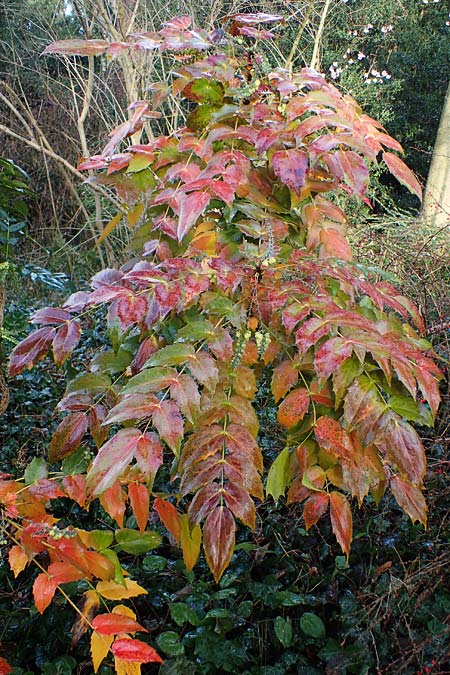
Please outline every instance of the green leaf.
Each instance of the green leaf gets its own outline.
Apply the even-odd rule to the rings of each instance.
[[[25,483],[29,485],[36,482],[41,479],[47,478],[48,474],[47,465],[43,457],[35,457],[30,463],[25,470],[24,475]]]
[[[141,534],[137,531],[132,529],[125,528],[120,530],[116,530],[115,536],[120,549],[133,555],[137,555],[145,553],[159,546],[162,542],[162,538],[156,531],[146,531]]]
[[[149,555],[144,558],[142,562],[142,567],[146,572],[153,573],[161,572],[163,570],[167,567],[167,559],[162,556],[154,555]]]
[[[317,638],[321,638],[325,637],[326,633],[325,627],[323,622],[320,617],[313,613],[309,612],[303,614],[300,620],[300,624],[301,628],[306,635],[310,637]]]
[[[286,648],[291,644],[293,636],[293,631],[291,619],[289,618],[286,619],[280,616],[275,617],[274,625],[275,633],[278,639],[282,645]]]
[[[194,341],[203,340],[208,337],[213,337],[215,333],[214,327],[210,321],[200,319],[188,323],[184,327],[177,331],[176,341],[179,342]]]
[[[189,623],[195,626],[198,626],[200,622],[199,618],[196,612],[190,607],[185,603],[176,602],[172,603],[169,603],[169,607],[172,619],[177,623],[177,625],[181,626],[185,623]]]
[[[114,374],[122,372],[129,366],[134,356],[127,350],[120,348],[116,354],[114,351],[107,351],[96,354],[91,362],[94,370],[98,370],[102,373]]]
[[[123,570],[119,559],[116,552],[111,549],[102,549],[102,555],[109,559],[114,566],[114,570],[115,572],[113,582],[120,584],[125,588],[126,588],[125,580],[123,574]]]
[[[113,531],[108,530],[93,530],[89,532],[89,543],[95,550],[100,551],[107,548],[112,544],[114,537]]]
[[[171,656],[178,656],[184,654],[184,646],[180,642],[178,634],[172,631],[167,631],[160,634],[157,638],[157,643],[161,650],[167,654]]]
[[[188,358],[193,356],[195,352],[193,346],[190,344],[184,344],[176,343],[162,348],[155,353],[150,358],[145,364],[145,368],[156,366],[174,366],[184,364]]]
[[[222,102],[224,95],[224,90],[222,85],[219,81],[205,78],[197,78],[186,86],[183,91],[183,95],[190,100],[200,103],[208,103],[214,105],[218,105]]]
[[[105,375],[97,373],[86,373],[77,377],[69,382],[66,393],[83,392],[94,394],[101,393],[109,389],[111,385],[111,381],[109,377]]]
[[[142,393],[146,394],[159,391],[167,386],[170,380],[177,377],[177,372],[175,369],[167,367],[160,367],[156,368],[146,368],[130,379],[126,385],[122,390],[123,394],[134,393]]]
[[[388,404],[390,408],[403,417],[414,422],[418,422],[420,415],[420,411],[419,404],[412,398],[406,395],[398,395],[396,394],[389,397]]]
[[[290,458],[291,454],[289,448],[284,448],[275,460],[270,468],[267,479],[266,486],[266,495],[271,495],[275,501],[285,494],[285,491],[290,479],[289,470]]]

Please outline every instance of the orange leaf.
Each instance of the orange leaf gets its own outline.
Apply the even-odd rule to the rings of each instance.
[[[164,525],[172,535],[176,542],[180,544],[180,515],[174,506],[169,502],[158,497],[154,500],[154,507]]]
[[[285,360],[274,369],[272,380],[271,387],[275,402],[277,402],[286,395],[286,394],[291,388],[297,384],[299,373],[293,362],[289,360]]]
[[[389,152],[383,152],[383,159],[389,170],[397,179],[402,185],[406,186],[408,190],[416,195],[421,201],[422,197],[422,189],[417,179],[413,173],[405,163],[405,162],[396,155]]]
[[[80,613],[78,614],[71,631],[72,635],[71,645],[75,645],[86,631],[99,606],[99,596],[94,590],[87,590],[82,596],[79,606]]]
[[[4,658],[0,657],[0,675],[8,675],[8,674],[13,672],[13,668],[10,665]]]
[[[352,538],[352,515],[350,506],[345,496],[338,492],[335,491],[330,494],[330,512],[332,528],[337,540],[345,554],[349,555]]]
[[[151,646],[139,640],[126,638],[117,640],[112,645],[111,650],[115,657],[128,661],[140,663],[148,663],[152,662],[161,663],[164,661]]]
[[[279,424],[284,427],[289,428],[295,425],[302,420],[308,409],[310,401],[310,397],[308,391],[304,388],[298,388],[288,394],[279,407],[277,416]]]
[[[122,614],[114,614],[104,614],[98,615],[93,619],[92,624],[96,632],[102,635],[114,635],[122,632],[126,633],[137,632],[135,631],[147,632],[146,629],[133,619]]]
[[[128,486],[128,494],[131,506],[141,534],[145,529],[148,521],[149,511],[149,505],[150,497],[148,488],[142,484],[132,483]]]
[[[33,585],[33,595],[35,604],[38,611],[42,614],[51,602],[54,596],[58,584],[54,581],[45,573],[41,573],[36,578]]]
[[[14,577],[17,577],[20,572],[24,569],[28,561],[28,557],[24,551],[20,546],[14,545],[9,552],[9,564],[12,571],[13,571]]]
[[[116,481],[113,485],[104,492],[100,497],[100,502],[105,510],[118,524],[121,529],[123,526],[123,521],[125,510],[125,494],[120,485],[119,481]]]

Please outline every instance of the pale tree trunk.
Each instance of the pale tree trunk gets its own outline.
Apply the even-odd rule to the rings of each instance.
[[[422,215],[426,222],[438,228],[450,227],[450,82],[449,84],[436,138],[430,167],[425,189],[423,202]]]

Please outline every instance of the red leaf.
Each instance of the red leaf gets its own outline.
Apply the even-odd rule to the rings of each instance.
[[[246,525],[252,529],[254,529],[256,525],[256,512],[255,505],[248,492],[238,484],[228,482],[225,487],[223,495],[226,504],[236,518],[238,518]]]
[[[32,315],[30,322],[34,324],[47,325],[58,325],[62,323],[71,319],[71,314],[66,310],[54,307],[46,307],[38,310]]]
[[[332,418],[324,416],[318,419],[314,428],[315,437],[320,446],[336,455],[342,459],[352,459],[352,451],[353,449],[351,440],[348,434],[342,427],[340,423]]]
[[[170,395],[187,419],[193,424],[198,415],[200,404],[200,394],[197,386],[193,379],[188,374],[179,374],[170,384]]]
[[[91,623],[96,632],[103,635],[113,635],[119,633],[129,633],[138,631],[143,632],[149,632],[131,617],[121,614],[111,613],[109,614],[101,614],[96,616]]]
[[[219,504],[222,494],[221,486],[217,482],[213,482],[206,485],[198,490],[193,499],[189,507],[189,519],[194,525],[198,525],[211,511],[214,508]]]
[[[348,556],[350,551],[350,547],[352,539],[352,515],[350,506],[346,498],[339,492],[333,491],[330,495],[330,514],[333,532],[344,553]]]
[[[149,513],[149,505],[150,497],[148,488],[144,485],[136,483],[131,483],[128,487],[128,493],[130,504],[137,522],[141,534],[146,529]]]
[[[121,639],[116,641],[111,645],[111,650],[115,657],[129,662],[146,663],[154,662],[159,663],[163,663],[162,659],[153,648],[148,645],[148,644],[136,639]]]
[[[318,522],[318,521],[325,513],[328,507],[329,499],[329,494],[322,492],[318,492],[311,495],[304,504],[303,515],[305,526],[307,531]]]
[[[169,502],[158,497],[154,500],[154,507],[164,525],[172,535],[176,542],[179,543],[180,539],[180,515],[174,506]]]
[[[393,476],[390,482],[392,492],[398,504],[410,517],[413,522],[420,521],[426,528],[427,522],[427,507],[425,499],[420,488],[408,482],[403,480],[398,476]]]
[[[8,675],[13,672],[13,669],[7,661],[2,657],[0,657],[0,675]]]
[[[97,496],[112,486],[131,461],[135,453],[136,448],[143,435],[137,428],[128,428],[121,430],[100,449],[87,475],[87,486],[91,491],[93,496]]]
[[[178,406],[172,401],[162,400],[155,408],[152,414],[152,421],[160,436],[167,444],[176,455],[178,453],[184,433],[183,419],[180,413]]]
[[[218,582],[229,563],[234,552],[235,540],[235,522],[231,510],[222,506],[218,506],[208,516],[205,522],[203,530],[203,543],[206,560],[213,574],[215,581]]]
[[[181,242],[185,236],[191,229],[196,222],[198,218],[206,208],[211,200],[211,196],[206,192],[197,191],[187,195],[182,196],[177,232],[178,241]]]
[[[417,196],[422,201],[422,189],[417,179],[413,173],[403,161],[397,155],[387,152],[383,152],[383,159],[389,170],[401,184],[405,186],[411,192]]]
[[[290,389],[297,384],[299,373],[294,363],[290,360],[286,360],[279,364],[274,370],[272,380],[271,387],[275,402],[283,398]]]
[[[55,336],[52,344],[54,361],[58,366],[62,365],[78,344],[81,334],[81,328],[78,321],[71,320],[66,322],[61,328],[59,328]]]
[[[267,22],[277,22],[284,21],[284,17],[280,15],[271,14],[263,12],[258,12],[256,13],[241,13],[230,15],[225,16],[221,21],[233,20],[234,23],[246,25],[251,25],[256,23]]]
[[[310,402],[310,397],[308,391],[304,388],[299,388],[290,392],[279,406],[277,416],[279,424],[287,428],[289,428],[295,425],[302,420],[308,410]]]
[[[204,351],[199,351],[188,358],[188,366],[191,373],[198,381],[201,384],[211,391],[215,388],[218,378],[218,370],[213,358]]]
[[[321,379],[327,379],[331,374],[335,372],[343,361],[352,355],[352,341],[348,339],[340,337],[333,337],[321,345],[314,358],[314,366],[318,376]]]
[[[308,167],[308,156],[304,151],[294,149],[275,152],[272,158],[273,168],[276,176],[287,186],[298,194],[306,182],[305,178]]]
[[[25,367],[31,369],[39,359],[45,356],[49,349],[57,329],[46,326],[33,332],[17,345],[13,350],[11,354],[8,372],[9,376],[12,377],[20,373]]]
[[[51,463],[56,462],[72,454],[79,446],[87,430],[88,420],[86,413],[82,412],[76,412],[66,416],[58,426],[53,435],[49,446],[48,457]]]

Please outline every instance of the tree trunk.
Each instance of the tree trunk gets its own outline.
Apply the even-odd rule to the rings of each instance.
[[[449,84],[440,120],[424,195],[422,214],[427,223],[440,228],[450,225],[450,82]]]

